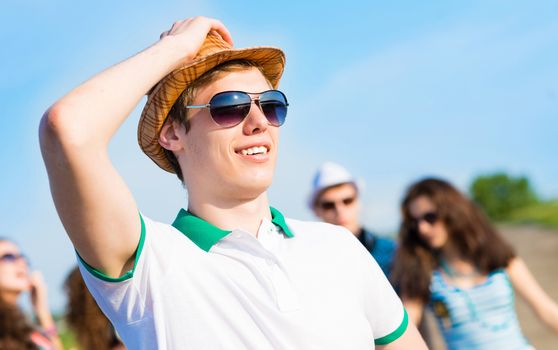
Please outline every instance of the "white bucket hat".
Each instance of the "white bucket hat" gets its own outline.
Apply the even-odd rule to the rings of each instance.
[[[308,199],[308,205],[310,209],[314,210],[314,204],[319,194],[325,189],[334,186],[347,183],[354,184],[360,195],[364,189],[364,181],[356,178],[343,167],[336,163],[329,161],[321,165],[314,176],[312,183],[312,190]]]

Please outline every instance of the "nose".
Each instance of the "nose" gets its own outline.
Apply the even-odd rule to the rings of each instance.
[[[266,131],[268,127],[268,121],[263,112],[257,99],[252,100],[252,104],[250,110],[243,123],[243,132],[247,135],[252,135],[262,133]]]
[[[348,209],[345,205],[341,204],[336,204],[333,210],[332,210],[336,219],[337,222],[345,222],[348,214]]]

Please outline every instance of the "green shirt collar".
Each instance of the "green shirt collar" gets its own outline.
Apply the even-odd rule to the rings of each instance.
[[[179,230],[198,246],[206,252],[221,239],[228,235],[231,231],[222,230],[217,227],[198,217],[188,211],[181,209],[173,223],[172,226]],[[270,210],[272,218],[272,223],[280,227],[286,236],[290,238],[294,236],[292,232],[288,227],[285,221],[283,214],[271,206]]]

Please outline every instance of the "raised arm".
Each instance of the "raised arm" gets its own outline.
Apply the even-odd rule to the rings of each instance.
[[[38,324],[50,340],[55,350],[64,350],[63,346],[57,330],[56,325],[48,304],[47,292],[47,288],[41,273],[35,270],[30,276],[30,284],[31,288],[30,290],[31,304]]]
[[[169,31],[164,32],[158,42],[132,57],[103,71],[70,92],[49,108],[42,118],[39,129],[41,149],[49,178],[51,191],[58,213],[67,232],[76,249],[84,260],[110,277],[118,277],[131,268],[140,233],[140,221],[137,206],[128,188],[113,166],[108,155],[108,144],[115,132],[150,88],[171,71],[194,58],[209,31],[215,31],[232,44],[228,31],[218,20],[201,17],[176,22]]]
[[[558,305],[548,296],[535,279],[521,258],[514,258],[507,268],[508,275],[514,288],[517,292],[528,304],[532,308],[536,314],[543,322],[557,333],[558,333]]]

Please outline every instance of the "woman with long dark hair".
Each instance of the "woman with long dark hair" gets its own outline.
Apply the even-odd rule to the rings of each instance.
[[[66,321],[68,325],[74,332],[81,349],[86,350],[125,350],[124,345],[118,337],[111,323],[102,312],[87,288],[78,268],[76,266],[69,274],[64,284],[68,299],[66,314]]]
[[[558,333],[558,306],[542,289],[523,262],[516,254],[514,250],[498,233],[481,210],[448,182],[437,179],[425,179],[410,186],[402,203],[402,222],[400,230],[399,245],[392,278],[399,287],[401,295],[410,318],[418,325],[425,305],[432,308],[449,349],[532,349],[519,327],[514,304],[515,293],[522,297],[544,323]]]
[[[62,349],[53,318],[48,307],[46,291],[46,287],[40,274],[36,272],[30,273],[27,262],[16,244],[4,238],[0,238],[0,349],[5,350],[40,349],[44,350],[57,349]],[[24,314],[18,305],[18,299],[26,291],[30,292],[34,315],[37,321],[36,325],[31,323]]]

